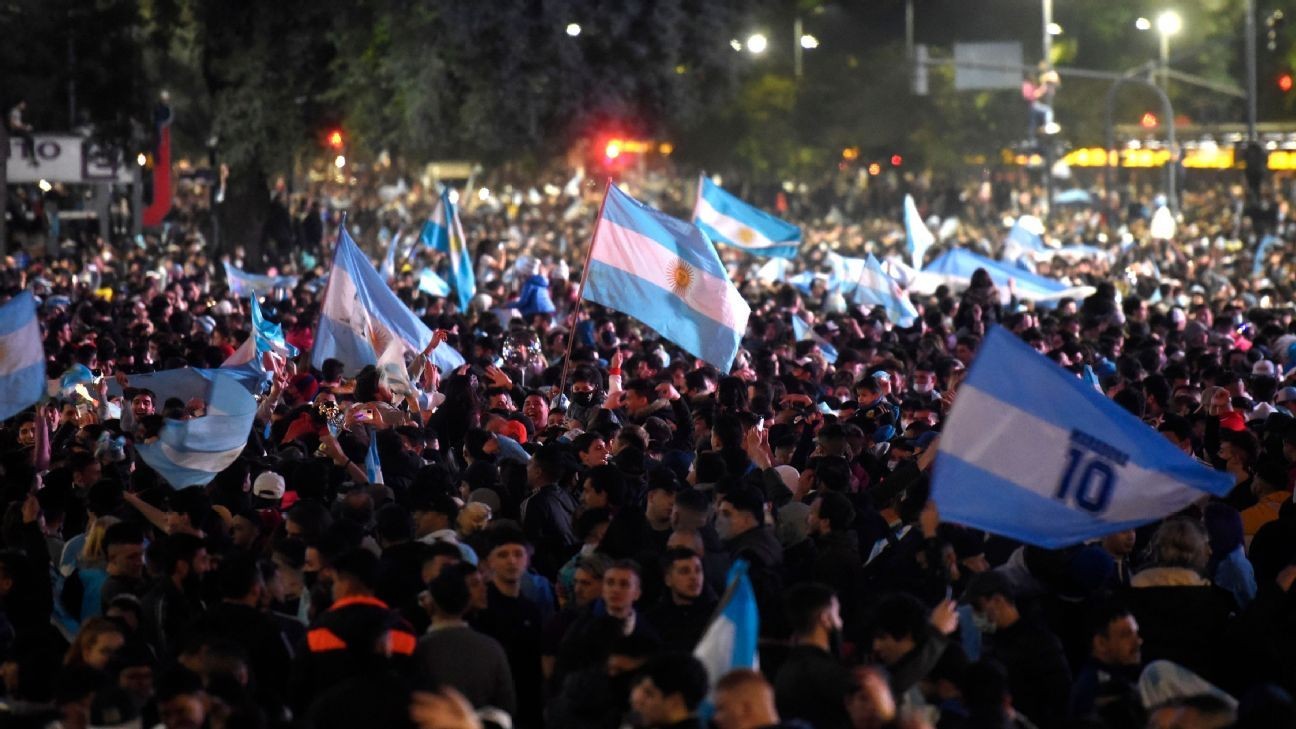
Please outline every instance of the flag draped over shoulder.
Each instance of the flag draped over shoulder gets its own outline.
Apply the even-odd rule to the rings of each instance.
[[[254,421],[257,405],[255,400],[237,379],[224,370],[202,370],[187,368],[175,372],[187,372],[185,390],[202,382],[205,386],[200,397],[206,404],[206,412],[203,416],[187,420],[166,420],[155,442],[138,444],[136,448],[141,458],[175,489],[205,485],[238,458],[246,444]],[[179,396],[179,390],[156,389],[158,397]]]
[[[1168,516],[1206,495],[1224,496],[1234,487],[1232,476],[1205,467],[1081,379],[1042,356],[1001,327],[991,328],[965,382],[960,386],[952,412],[942,432],[931,492],[944,519],[1047,548],[1057,548],[1134,527]]]
[[[631,315],[692,354],[728,373],[739,347],[751,310],[731,281],[710,240],[701,230],[646,206],[614,186],[609,186],[592,245],[584,298]]]
[[[457,207],[450,199],[450,189],[446,188],[442,192],[431,217],[425,224],[420,234],[420,240],[429,247],[448,255],[451,273],[451,283],[454,289],[460,309],[466,311],[470,302],[476,291],[473,257],[468,248],[468,242],[464,234]]]
[[[34,299],[31,293],[24,291],[0,307],[0,421],[9,418],[37,402],[44,396],[46,388],[44,352]]]
[[[699,178],[698,194],[694,212],[694,224],[714,241],[738,248],[753,255],[784,258],[794,258],[797,254],[802,236],[799,227],[771,215],[729,193],[704,175]]]

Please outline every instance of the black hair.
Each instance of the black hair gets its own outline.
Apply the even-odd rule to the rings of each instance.
[[[928,619],[928,609],[915,597],[906,593],[896,593],[884,597],[878,604],[875,611],[874,622],[875,633],[889,636],[896,639],[912,638],[916,643],[923,635]]]
[[[338,575],[353,579],[369,590],[375,590],[377,583],[379,564],[379,559],[371,552],[362,548],[355,548],[343,552],[330,560],[330,564]]]
[[[471,599],[471,595],[466,578],[477,569],[470,565],[461,563],[447,566],[428,584],[428,590],[437,609],[446,614],[458,617],[467,612]]]
[[[819,514],[820,519],[828,521],[833,531],[843,531],[847,529],[854,523],[856,514],[853,506],[844,494],[834,491],[827,491],[817,494],[820,501]]]
[[[695,711],[707,693],[708,685],[708,678],[706,670],[700,662],[691,655],[680,653],[665,653],[656,656],[648,661],[640,671],[640,680],[650,680],[663,696],[680,695],[689,712]]]

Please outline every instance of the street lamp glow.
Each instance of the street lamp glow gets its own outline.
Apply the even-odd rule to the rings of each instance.
[[[742,51],[743,45],[741,41],[737,39],[731,39],[730,46],[736,51]]]
[[[339,155],[335,157],[334,163],[335,167],[339,169],[339,170],[345,167],[346,163],[346,159],[344,155]]]
[[[143,167],[147,164],[147,156],[142,152],[138,154],[136,159],[138,166]]]
[[[1166,36],[1172,36],[1178,34],[1182,29],[1182,18],[1178,13],[1172,10],[1167,10],[1158,15],[1156,21],[1156,25],[1159,33]]]
[[[762,53],[767,49],[768,41],[765,35],[759,33],[755,33],[748,37],[746,44],[746,48],[750,53],[758,55]]]
[[[576,37],[580,35],[582,31],[581,26],[577,23],[568,23],[566,27],[566,34],[571,37]]]
[[[819,47],[819,40],[814,36],[809,34],[805,34],[800,37],[800,46],[804,49],[811,50]]]
[[[1063,29],[1058,23],[1054,22],[1050,22],[1047,26],[1047,33],[1051,36],[1058,36],[1063,33]]]
[[[1136,28],[1141,31],[1147,31],[1151,29],[1152,25],[1151,21],[1145,17],[1139,17],[1135,22]]]

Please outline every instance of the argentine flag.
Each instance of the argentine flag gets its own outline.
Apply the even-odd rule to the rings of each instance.
[[[739,248],[753,255],[783,258],[795,258],[801,241],[801,232],[798,227],[765,212],[741,200],[702,175],[699,179],[698,194],[694,211],[694,224],[716,242]]]
[[[748,574],[748,562],[739,558],[731,567],[726,577],[726,589],[713,617],[692,654],[706,667],[711,688],[727,673],[736,669],[758,669],[757,643],[759,628],[759,616],[753,589]]]
[[[287,343],[281,325],[265,320],[256,296],[252,296],[250,300],[251,333],[241,346],[221,364],[221,368],[230,368],[250,364],[259,366],[261,353],[271,352],[286,359],[294,357],[299,353],[296,347]]]
[[[447,254],[450,263],[452,284],[456,294],[460,310],[467,311],[469,303],[475,293],[475,275],[473,269],[473,257],[468,248],[468,243],[464,234],[457,207],[450,199],[450,190],[447,186],[443,191],[431,217],[424,226],[420,234],[420,240],[429,247]]]
[[[1002,327],[992,328],[960,389],[941,438],[931,493],[944,519],[1045,548],[1058,548],[1138,526],[1171,515],[1206,495],[1225,496],[1234,486],[1231,475],[1209,469],[1177,449],[1170,442],[1081,379],[1042,356]]]
[[[835,347],[820,335],[803,319],[799,315],[793,314],[791,318],[795,337],[797,341],[812,341],[817,344],[825,359],[829,364],[835,364],[838,357],[838,353]]]
[[[1036,216],[1023,215],[1016,220],[1010,230],[1004,243],[1001,260],[1014,263],[1024,268],[1023,262],[1028,263],[1030,267],[1025,269],[1033,272],[1033,254],[1052,254],[1053,250],[1046,246],[1043,239],[1044,225]]]
[[[750,308],[731,281],[710,239],[697,227],[670,217],[635,200],[614,185],[609,185],[591,246],[584,298],[633,316],[685,350],[728,373],[747,326]]]
[[[367,428],[369,443],[366,454],[364,466],[367,480],[370,485],[384,485],[385,483],[378,452],[376,430],[371,426]]]
[[[431,268],[427,267],[420,272],[418,279],[418,289],[422,292],[434,297],[443,298],[448,297],[452,291],[450,285]]]
[[[223,263],[224,268],[230,293],[239,297],[263,297],[272,296],[277,289],[294,289],[299,281],[297,276],[273,276],[248,273],[234,266],[228,262]]]
[[[853,303],[862,306],[880,306],[884,308],[888,319],[895,325],[906,328],[912,326],[918,315],[917,310],[895,280],[885,272],[881,264],[873,254],[869,253],[859,277],[852,299]]]
[[[30,292],[24,291],[0,307],[0,420],[8,419],[37,402],[45,395],[46,389],[44,352],[34,298]]]
[[[328,288],[324,299],[312,356],[312,366],[321,370],[325,359],[335,358],[344,363],[346,376],[353,376],[366,365],[376,364],[388,342],[395,342],[405,349],[420,352],[431,341],[432,333],[392,291],[343,227],[340,232]]]
[[[221,370],[202,370],[185,368],[189,377],[199,375],[206,385],[200,398],[207,404],[205,416],[186,420],[166,420],[155,442],[137,444],[136,448],[142,459],[175,489],[205,485],[237,459],[246,445],[255,417],[257,403],[238,379]],[[171,396],[160,389],[154,392],[160,397]]]
[[[906,249],[910,252],[913,267],[918,271],[922,270],[924,256],[927,250],[934,244],[935,240],[933,235],[924,223],[918,211],[912,195],[906,194],[904,202],[904,224],[906,236]]]

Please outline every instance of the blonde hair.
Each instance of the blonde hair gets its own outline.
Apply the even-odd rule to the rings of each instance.
[[[457,526],[462,534],[467,535],[484,529],[492,518],[491,508],[486,504],[478,502],[470,502],[462,508],[457,520]]]
[[[83,567],[95,567],[102,566],[106,561],[106,550],[104,544],[104,536],[109,527],[121,521],[119,518],[111,516],[102,516],[97,519],[92,527],[88,530],[80,553],[78,557],[78,564]]]

